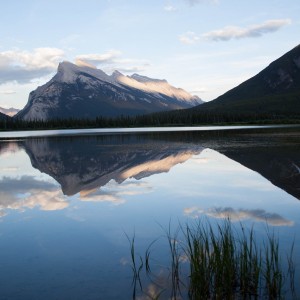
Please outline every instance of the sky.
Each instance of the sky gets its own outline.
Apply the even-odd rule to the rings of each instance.
[[[45,83],[55,74],[59,62],[66,60],[75,63],[79,60],[92,64],[110,74],[116,69],[128,76],[135,73],[158,79],[166,79],[170,84],[182,88],[206,101],[212,100],[256,74],[285,53],[300,44],[300,0],[153,0],[149,1],[135,0],[47,0],[0,1],[1,8],[0,31],[0,107],[8,108],[13,107],[21,109],[26,105],[29,93]]]

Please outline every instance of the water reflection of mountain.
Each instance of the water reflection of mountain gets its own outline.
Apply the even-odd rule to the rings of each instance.
[[[146,139],[140,136],[128,136],[115,135],[111,136],[97,136],[53,138],[25,139],[22,145],[25,149],[31,160],[32,166],[54,178],[61,186],[63,193],[67,195],[73,195],[79,192],[85,193],[94,189],[105,185],[112,179],[119,183],[129,178],[133,178],[140,179],[155,174],[168,171],[177,164],[182,163],[203,150],[202,146],[193,145],[188,143],[176,142],[169,142],[161,140]]]
[[[300,200],[300,163],[299,148],[293,147],[281,147],[279,146],[275,148],[261,147],[253,147],[249,146],[248,148],[233,148],[221,151],[224,154],[228,157],[240,163],[246,167],[259,173],[275,185],[281,188]]]
[[[120,183],[131,177],[138,179],[162,172],[167,172],[174,166],[187,160],[193,155],[199,154],[205,148],[211,148],[242,164],[246,167],[259,173],[274,184],[300,200],[300,158],[299,154],[300,144],[298,129],[271,129],[269,130],[250,131],[196,132],[151,133],[139,135],[107,135],[76,137],[60,137],[25,139],[17,144],[25,149],[31,160],[32,166],[54,178],[61,186],[64,194],[72,195],[81,191],[86,192],[105,185],[112,179]]]
[[[260,174],[272,183],[300,200],[300,157],[299,153],[300,149],[300,134],[299,127],[293,128],[276,128],[264,129],[226,133],[219,135],[215,144],[214,149],[231,159]]]

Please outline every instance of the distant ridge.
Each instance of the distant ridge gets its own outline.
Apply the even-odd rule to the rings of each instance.
[[[17,109],[16,109],[12,107],[7,109],[5,108],[0,107],[0,112],[11,117],[18,113],[21,110]]]

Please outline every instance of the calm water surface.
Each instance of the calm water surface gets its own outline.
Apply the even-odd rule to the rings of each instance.
[[[74,132],[59,135],[22,137],[22,135],[2,135],[0,146],[0,299],[132,299],[130,250],[126,235],[135,236],[136,250],[142,254],[152,241],[163,236],[170,223],[176,227],[178,223],[194,222],[199,218],[207,218],[213,221],[229,216],[235,222],[241,222],[247,227],[254,226],[258,236],[265,234],[266,224],[279,235],[283,252],[295,238],[295,259],[300,273],[300,131],[299,127],[285,128],[251,128],[240,130],[230,130],[154,132]],[[167,247],[161,237],[152,250],[167,266],[168,256]]]

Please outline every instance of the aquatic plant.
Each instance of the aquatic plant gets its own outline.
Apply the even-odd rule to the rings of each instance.
[[[146,296],[142,299],[161,299],[167,292],[170,299],[231,299],[283,299],[288,289],[290,298],[296,299],[295,282],[295,265],[293,261],[293,244],[285,262],[283,260],[279,245],[279,238],[266,227],[266,239],[258,242],[253,227],[247,231],[241,223],[236,228],[229,219],[215,225],[206,220],[192,224],[179,225],[172,235],[171,226],[165,231],[165,235],[170,253],[170,265],[164,268],[169,271],[164,287],[156,281],[152,269],[156,261],[151,259],[150,250],[154,242],[147,248],[144,263],[141,255],[136,256],[141,260],[137,267],[134,246],[134,239],[130,242],[134,281],[139,283],[139,293]],[[150,295],[142,288],[142,281],[146,278],[150,278],[152,284],[156,284],[158,292],[154,295]],[[145,264],[146,276],[142,278],[142,269]],[[136,299],[136,290],[133,298]]]

